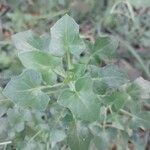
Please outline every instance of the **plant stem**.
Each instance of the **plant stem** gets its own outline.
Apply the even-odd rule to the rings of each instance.
[[[69,70],[72,68],[70,55],[69,51],[67,51],[66,55],[67,57],[68,69]]]
[[[0,103],[2,102],[11,101],[9,99],[0,99]]]
[[[107,112],[107,108],[105,108],[104,112],[104,116],[103,127],[103,131],[105,131],[106,124]]]
[[[4,149],[2,150],[6,150],[7,149],[7,145],[4,145]]]
[[[58,84],[51,85],[41,86],[40,89],[42,90],[51,89],[49,88],[54,88],[64,85],[64,83],[56,83]]]
[[[0,41],[0,45],[3,45],[1,46],[6,45],[10,45],[11,43],[11,41]]]
[[[8,141],[0,143],[0,145],[4,145],[11,144],[13,142],[11,141]]]
[[[37,132],[28,142],[29,143],[30,143],[43,131],[41,130]]]
[[[47,140],[46,146],[46,150],[49,150],[50,146],[50,144]]]
[[[126,111],[122,109],[121,108],[119,112],[127,116],[132,117],[133,117],[133,115],[127,111]]]

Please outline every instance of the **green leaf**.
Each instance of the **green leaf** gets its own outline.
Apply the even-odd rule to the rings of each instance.
[[[73,79],[75,79],[75,80],[80,78],[84,76],[85,74],[85,65],[83,64],[75,64],[74,63],[73,68],[74,69],[70,70],[73,74]]]
[[[4,97],[2,93],[2,88],[0,86],[0,100],[3,99],[4,99]]]
[[[89,130],[86,126],[86,125],[81,122],[76,122],[76,124],[75,124],[71,127],[69,132],[68,135],[67,144],[70,146],[71,150],[88,150],[92,135],[91,134]]]
[[[50,108],[51,120],[50,118],[51,127],[53,128],[54,126],[54,128],[58,127],[59,129],[60,125],[61,123],[62,125],[62,119],[65,117],[67,112],[68,112],[66,108],[63,107],[56,103],[53,103]]]
[[[63,106],[69,108],[76,119],[81,119],[87,121],[93,121],[97,119],[99,115],[100,105],[100,103],[96,96],[92,91],[92,81],[91,79],[87,77],[88,78],[82,78],[76,81],[75,86],[76,90],[72,91],[68,90],[65,90],[60,96],[58,100],[58,103]]]
[[[51,55],[48,53],[43,52],[39,51],[27,51],[19,53],[19,57],[21,61],[26,68],[30,68],[40,70],[46,70],[53,69],[61,64],[61,59]]]
[[[143,99],[150,99],[150,82],[146,80],[145,80],[141,77],[137,78],[134,82],[134,84],[138,86],[140,88],[141,92],[140,93],[140,97]]]
[[[50,51],[49,50],[50,40],[50,35],[48,34],[42,34],[40,37],[42,45],[42,50],[46,52]]]
[[[47,81],[47,83],[51,84],[55,82],[57,78],[56,73],[53,72],[53,70],[54,70],[59,66],[61,66],[61,59],[57,57],[51,55],[51,54],[40,51],[27,51],[19,53],[19,59],[20,59],[22,63],[26,68],[35,69],[38,71],[40,71],[43,77],[43,80]]]
[[[129,95],[132,99],[132,100],[136,101],[142,99],[140,98],[141,92],[142,92],[140,87],[134,82],[132,83],[128,83],[122,86],[121,89]]]
[[[111,105],[112,106],[114,107],[116,111],[119,111],[119,109],[123,108],[123,107],[127,101],[129,97],[127,93],[120,91],[116,91],[112,93],[108,96],[105,96],[104,101],[104,102],[106,105],[107,106]]]
[[[104,95],[108,89],[108,85],[104,82],[96,80],[94,81],[93,82],[93,91],[95,94],[99,94]]]
[[[129,2],[132,2],[130,3],[137,7],[143,7],[141,6],[148,7],[150,6],[150,1],[148,0],[143,0],[145,1],[141,0],[133,0]]]
[[[10,127],[13,132],[20,132],[24,130],[25,126],[25,122],[23,117],[21,113],[22,112],[20,112],[16,109],[9,109],[7,113],[8,120]]]
[[[129,81],[126,74],[115,65],[111,64],[108,65],[102,68],[99,68],[95,66],[90,66],[89,69],[91,76],[95,82],[95,83],[99,84],[99,82],[104,83],[102,84],[106,86],[109,88],[115,89],[128,82]]]
[[[0,86],[0,117],[2,117],[5,113],[6,115],[7,110],[11,105],[10,101],[5,97],[4,96],[2,93],[2,89]]]
[[[39,88],[42,82],[42,79],[41,74],[33,70],[25,70],[22,74],[17,77],[12,78],[10,82],[8,83],[3,92],[3,93],[7,98],[11,100],[18,105],[24,107],[36,109],[41,110],[45,110],[46,107],[50,99],[49,100],[49,96],[48,96],[41,91],[40,88]]]
[[[94,142],[96,147],[97,147],[97,150],[101,150],[100,149],[104,150],[108,150],[112,145],[115,141],[117,136],[117,133],[115,129],[107,129],[107,131],[100,131],[97,133],[98,134],[94,136],[93,141]]]
[[[44,44],[42,39],[35,34],[30,30],[22,32],[21,32],[14,35],[12,37],[13,42],[18,50],[21,51],[27,51],[40,50],[44,50]]]
[[[101,37],[97,38],[97,39],[95,43],[92,47],[93,48],[89,48],[91,55],[91,57],[95,59],[99,58],[99,59],[104,61],[108,61],[114,58],[116,53],[116,50],[118,46],[118,41],[115,40],[111,37]]]
[[[85,46],[83,42],[80,38],[79,35],[79,27],[77,23],[71,17],[67,15],[65,15],[55,23],[55,24],[51,29],[51,34],[50,51],[51,53],[57,56],[62,56],[67,52],[71,53],[76,56],[80,55],[81,53],[85,48]]]
[[[50,136],[50,140],[52,148],[59,142],[63,141],[66,137],[66,135],[64,131],[60,130],[53,130],[52,132],[51,130]]]
[[[132,143],[134,144],[136,150],[145,150],[146,145],[142,143],[137,143],[139,142],[135,143],[137,142]]]
[[[136,128],[140,127],[141,126],[148,129],[149,127],[150,129],[150,119],[149,121],[150,116],[150,112],[138,112],[140,113],[133,114],[133,117],[129,124],[130,124],[130,127],[135,129]]]
[[[31,142],[33,143],[27,143],[29,142],[25,143],[23,144],[25,145],[21,145],[20,147],[20,144],[17,148],[19,149],[26,150],[38,150],[36,149],[42,150],[46,148],[45,146],[46,145],[41,142],[33,141]]]

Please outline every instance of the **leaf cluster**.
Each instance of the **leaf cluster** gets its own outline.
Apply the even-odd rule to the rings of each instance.
[[[127,149],[128,140],[134,140],[133,131],[139,128],[146,129],[150,127],[150,121],[148,120],[150,113],[142,109],[142,103],[149,103],[150,97],[150,83],[142,78],[139,78],[132,82],[130,82],[125,72],[115,65],[111,63],[102,67],[98,66],[100,62],[108,62],[115,57],[115,52],[119,43],[113,40],[113,37],[99,37],[94,44],[85,42],[79,35],[79,27],[70,16],[66,15],[59,19],[51,29],[51,36],[38,36],[30,30],[25,32],[20,32],[13,36],[13,41],[16,47],[19,51],[18,56],[25,69],[20,75],[12,78],[7,85],[1,92],[0,99],[0,140],[5,141],[7,140],[12,141],[12,145],[7,146],[8,150],[12,146],[16,149],[26,150],[33,149],[38,149],[42,150],[47,149],[56,150],[60,149],[83,150],[94,149],[101,150],[99,149],[107,150],[114,144],[122,149]]]

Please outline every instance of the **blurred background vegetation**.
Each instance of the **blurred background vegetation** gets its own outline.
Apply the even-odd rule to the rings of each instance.
[[[81,36],[87,40],[94,42],[96,37],[105,35],[106,34],[112,35],[115,39],[120,41],[120,43],[117,52],[117,59],[113,61],[122,68],[127,71],[130,79],[133,80],[139,76],[142,76],[147,79],[150,79],[150,0],[0,0],[0,86],[3,86],[7,83],[11,76],[13,76],[21,72],[22,68],[21,64],[17,58],[17,54],[16,50],[13,45],[11,39],[11,35],[21,31],[32,29],[36,32],[41,35],[42,34],[46,35],[50,33],[50,27],[63,15],[67,13],[73,17],[77,21],[80,26],[80,30]],[[104,65],[101,62],[100,65]]]

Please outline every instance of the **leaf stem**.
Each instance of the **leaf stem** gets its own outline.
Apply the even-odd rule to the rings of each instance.
[[[3,150],[6,150],[7,149],[7,145],[4,145],[4,146]]]
[[[11,141],[8,141],[0,143],[0,145],[4,145],[11,144],[13,142]]]
[[[130,117],[134,117],[132,114],[127,111],[126,111],[122,109],[120,109],[119,112],[125,115]]]
[[[43,131],[41,130],[37,132],[28,142],[29,143],[30,143]]]
[[[51,88],[54,88],[64,85],[64,83],[56,83],[58,84],[51,85],[41,86],[40,89],[43,90]]]
[[[0,103],[1,102],[11,101],[9,99],[0,99]]]
[[[69,51],[67,51],[66,55],[67,57],[68,69],[69,70],[72,68],[70,55]]]
[[[46,145],[46,150],[49,150],[50,144],[47,140]]]
[[[106,124],[107,112],[107,108],[105,108],[104,111],[104,116],[103,127],[103,131],[105,131]]]

